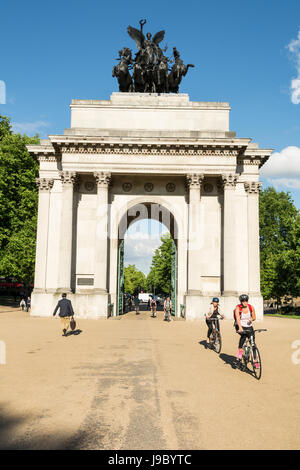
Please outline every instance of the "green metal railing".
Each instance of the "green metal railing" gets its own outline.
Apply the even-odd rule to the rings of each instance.
[[[108,306],[108,317],[113,316],[114,316],[114,305],[113,303],[109,303]]]

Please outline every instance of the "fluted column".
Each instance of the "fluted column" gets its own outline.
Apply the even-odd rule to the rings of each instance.
[[[260,295],[260,258],[259,235],[259,193],[261,186],[261,182],[247,182],[243,184],[248,195],[247,199],[248,213],[248,251],[249,263],[248,268],[249,290],[249,295]]]
[[[71,292],[71,273],[72,251],[73,216],[73,202],[74,186],[76,179],[76,172],[62,171],[61,170],[60,175],[62,183],[62,201],[61,218],[60,237],[59,260],[59,279],[58,292]]]
[[[201,246],[202,238],[201,236],[203,228],[201,222],[201,186],[204,176],[200,174],[189,174],[187,177],[187,182],[189,189],[189,199],[188,222],[188,294],[195,295],[200,294],[201,272]]]
[[[108,239],[108,191],[111,180],[111,174],[108,172],[95,172],[94,174],[97,184],[97,200],[96,223],[95,253],[95,262],[94,285],[94,291],[97,293],[107,293],[107,261]]]
[[[223,231],[223,283],[224,295],[231,296],[237,295],[237,237],[237,226],[238,222],[237,213],[237,207],[235,195],[235,188],[237,180],[237,175],[233,174],[224,175],[222,177],[224,193],[224,205],[223,212],[224,215],[223,224],[224,222]]]
[[[34,286],[34,290],[36,293],[45,291],[46,285],[47,256],[48,248],[49,215],[50,199],[50,191],[53,187],[54,181],[53,179],[37,178],[36,182],[39,189],[38,210],[37,235],[36,248],[35,275]]]

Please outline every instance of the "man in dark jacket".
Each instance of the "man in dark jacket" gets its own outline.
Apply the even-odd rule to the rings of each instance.
[[[58,301],[58,303],[54,311],[53,316],[55,316],[59,308],[60,310],[59,315],[61,319],[61,321],[63,332],[63,336],[66,336],[67,331],[70,325],[70,319],[74,314],[74,313],[71,301],[66,298],[68,294],[64,293],[62,295],[62,299]]]

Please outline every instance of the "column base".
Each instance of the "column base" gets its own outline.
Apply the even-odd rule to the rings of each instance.
[[[186,320],[195,320],[204,319],[209,309],[212,300],[212,296],[207,294],[196,295],[187,293],[185,296],[186,314]],[[239,294],[231,295],[228,293],[219,296],[220,302],[220,308],[224,314],[227,320],[232,320],[233,322],[234,317],[233,312],[235,308],[239,303]],[[249,295],[249,302],[255,309],[257,321],[263,320],[263,297],[259,294],[257,295]]]
[[[71,301],[76,318],[91,318],[95,319],[100,318],[108,318],[108,294],[84,294],[68,292],[65,290],[61,291],[67,293],[67,298]],[[56,292],[37,292],[33,291],[32,296],[32,306],[30,314],[31,316],[46,317],[51,317],[58,301],[61,299],[61,293],[58,289]]]
[[[60,294],[64,293],[68,294],[72,294],[73,293],[71,289],[70,288],[70,287],[66,288],[57,288],[55,292],[55,293]]]

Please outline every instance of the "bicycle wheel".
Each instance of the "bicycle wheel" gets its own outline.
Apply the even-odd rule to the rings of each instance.
[[[221,350],[222,345],[222,341],[220,332],[218,332],[220,331],[216,332],[216,337],[214,343],[214,349],[217,354],[219,354]]]
[[[255,347],[256,355],[256,361],[254,361],[253,352],[252,350],[251,353],[251,362],[253,373],[257,380],[258,380],[261,378],[262,372],[262,366],[261,359],[259,351],[257,347]],[[258,364],[258,367],[255,366],[255,363]]]

